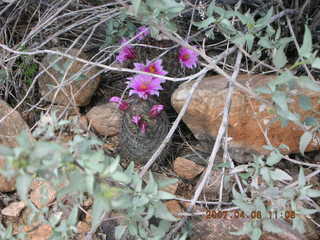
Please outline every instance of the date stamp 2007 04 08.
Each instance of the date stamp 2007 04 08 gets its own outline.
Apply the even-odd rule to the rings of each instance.
[[[297,216],[296,215],[295,211],[290,210],[280,211],[269,211],[265,214],[263,214],[258,210],[252,211],[248,214],[247,215],[244,211],[238,210],[227,211],[217,210],[206,210],[206,213],[205,218],[208,219],[235,219],[240,218],[261,219],[267,219],[265,218],[272,219],[276,219],[283,218],[288,220],[289,219],[293,219]]]

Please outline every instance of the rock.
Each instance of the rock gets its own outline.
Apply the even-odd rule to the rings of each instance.
[[[5,192],[3,193],[15,191],[16,189],[16,183],[15,178],[9,179],[1,175],[0,176],[0,192]],[[5,158],[0,155],[0,168],[4,168],[5,166]]]
[[[89,232],[91,227],[90,226],[88,223],[81,221],[79,221],[77,225],[77,232],[80,233],[85,233]]]
[[[11,203],[6,207],[3,210],[2,208],[1,214],[10,217],[18,217],[23,209],[25,208],[26,204],[22,201],[18,202],[15,202]]]
[[[188,159],[180,157],[179,157],[175,159],[174,164],[174,170],[178,176],[182,177],[183,178],[191,180],[192,179],[197,176],[205,169],[203,166],[199,165]]]
[[[88,68],[84,63],[72,60],[70,58],[62,57],[58,61],[39,77],[38,81],[41,95],[48,101],[56,104],[67,105],[71,102],[71,105],[80,106],[85,106],[90,102],[91,98],[98,86],[100,81],[100,76],[95,76],[98,72],[97,68],[92,68],[88,71],[84,71],[82,70]],[[85,60],[90,58],[83,52],[79,54],[80,49],[69,49],[71,50],[55,48],[55,51],[65,52],[70,55],[79,57]],[[47,54],[42,61],[43,66],[47,68],[47,67],[58,59],[58,55]],[[64,86],[60,88],[58,87],[63,79],[64,80]],[[68,71],[64,79],[63,78],[66,71]],[[83,71],[80,75],[77,74]]]
[[[1,122],[0,123],[0,144],[5,145],[9,147],[16,147],[18,144],[16,140],[16,138],[24,129],[30,137],[31,142],[33,139],[29,128],[25,121],[22,118],[19,112],[15,111],[12,112],[12,113]],[[1,119],[5,116],[12,111],[12,108],[4,101],[0,99],[0,119]]]
[[[119,110],[116,103],[108,103],[106,104],[105,104],[93,107],[86,115],[89,123],[89,126],[92,126],[100,135],[107,136],[113,136],[117,135],[120,131],[121,127],[122,114],[121,110]]]
[[[176,200],[168,200],[170,201],[166,201],[165,204],[169,212],[176,217],[178,217],[177,213],[182,213],[183,211],[178,201]]]
[[[298,126],[291,122],[286,127],[282,127],[280,121],[270,121],[276,117],[271,108],[260,101],[253,98],[236,88],[232,97],[232,105],[230,111],[229,118],[228,135],[230,138],[229,146],[235,161],[242,162],[249,161],[250,158],[239,159],[235,156],[239,153],[254,153],[267,154],[270,152],[262,147],[267,144],[261,128],[264,130],[268,129],[268,137],[274,147],[285,143],[291,150],[285,154],[299,152],[299,141],[303,132]],[[226,78],[220,76],[213,76],[204,78],[193,95],[192,100],[183,119],[198,140],[205,140],[209,139],[214,140],[217,135],[220,125],[226,97],[228,91]],[[308,111],[304,111],[299,105],[299,96],[294,96],[292,102],[288,104],[291,112],[295,112],[300,114],[302,120],[308,116],[318,117],[313,112],[320,111],[320,105],[318,102],[319,94],[313,91],[304,89],[299,89],[299,93],[310,97],[313,105],[312,111]],[[172,104],[176,111],[180,111],[190,92],[193,81],[179,85],[181,86],[173,93],[171,100]],[[237,81],[245,85],[250,85],[253,89],[257,87],[262,86],[275,78],[275,75],[251,75],[243,74],[238,77]],[[317,150],[319,146],[316,141],[312,141],[305,151]],[[264,94],[265,99],[271,100],[270,95]]]
[[[47,206],[54,201],[56,196],[56,192],[54,188],[52,187],[50,183],[43,181],[39,180],[41,181],[34,181],[31,187],[32,189],[30,196],[31,201],[39,208],[42,208]]]
[[[50,225],[48,224],[42,224],[35,230],[29,233],[28,232],[28,236],[30,240],[49,240],[50,237],[52,233],[52,229]]]
[[[193,234],[190,239],[191,240],[250,240],[250,237],[242,235],[243,236],[231,235],[229,232],[239,231],[249,219],[243,218],[216,218],[197,220],[194,217],[193,221]],[[268,232],[264,232],[260,240],[305,240],[310,239],[296,231],[292,229],[291,225],[286,222],[279,220],[275,220],[275,224],[282,229],[282,233],[278,233],[276,234]]]

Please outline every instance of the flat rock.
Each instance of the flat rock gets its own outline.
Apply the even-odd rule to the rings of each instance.
[[[199,175],[205,168],[202,166],[195,163],[191,160],[181,157],[179,157],[175,159],[174,164],[174,170],[177,175],[183,178],[188,179],[192,179]]]
[[[106,104],[105,104],[93,107],[86,115],[89,123],[89,126],[93,127],[100,135],[107,136],[114,136],[120,133],[121,127],[122,113],[120,109],[119,111],[117,104],[115,103],[108,103]]]
[[[47,206],[55,200],[56,196],[56,192],[54,188],[52,187],[50,183],[43,181],[34,181],[31,187],[32,189],[30,196],[31,201],[39,208],[42,208]]]
[[[27,206],[26,205],[23,201],[18,201],[20,202],[14,202],[9,204],[8,206],[1,210],[1,214],[5,216],[12,217],[18,217],[23,209]]]
[[[39,77],[38,81],[41,95],[48,101],[56,104],[67,105],[71,102],[71,105],[78,106],[85,106],[90,102],[91,98],[98,86],[100,81],[100,76],[95,74],[98,74],[98,69],[94,67],[87,70],[88,66],[81,62],[69,59],[70,58],[63,57],[50,67],[49,66],[59,58],[55,55],[49,54],[44,57],[42,62],[43,66],[47,68],[47,72],[45,72]],[[64,52],[70,55],[79,57],[85,60],[89,60],[89,57],[83,52],[79,53],[80,50],[75,48],[70,50],[59,48],[54,48],[53,50]]]
[[[49,240],[51,235],[52,235],[52,229],[50,225],[48,224],[43,224],[38,227],[38,228],[33,231],[29,233],[28,234],[28,239],[33,240]]]
[[[16,147],[18,144],[16,140],[16,138],[24,129],[30,137],[31,142],[33,139],[29,128],[25,121],[22,118],[19,112],[15,111],[14,111],[9,115],[1,122],[0,123],[0,144],[10,147]],[[0,120],[12,111],[12,108],[4,101],[0,99]]]
[[[237,152],[268,154],[267,150],[262,147],[267,144],[264,135],[264,131],[268,128],[268,138],[273,146],[278,146],[285,143],[290,149],[289,153],[295,153],[299,152],[299,141],[303,131],[291,121],[286,127],[282,127],[280,121],[272,121],[276,116],[272,108],[236,88],[232,97],[232,105],[230,109],[229,119],[228,134],[231,140],[229,144],[230,149],[237,155]],[[228,91],[226,78],[218,75],[204,78],[194,93],[190,104],[183,118],[183,120],[199,140],[206,140],[210,139],[214,140],[217,135],[221,122],[226,96]],[[262,86],[275,78],[275,75],[252,75],[242,74],[238,76],[237,81],[253,89]],[[180,85],[178,89],[173,94],[171,100],[173,106],[178,113],[181,110],[183,105],[190,93],[191,88],[194,81],[190,81]],[[308,116],[318,117],[311,111],[305,111],[299,105],[299,96],[293,92],[293,101],[288,104],[291,111],[300,114],[302,120]],[[319,93],[309,90],[299,89],[298,93],[310,97],[313,107],[313,112],[320,111],[319,97]],[[310,151],[319,149],[318,141],[312,141],[308,146],[306,151]],[[242,162],[247,161],[251,158],[243,159],[234,159],[235,161]],[[272,96],[265,94],[264,98],[270,100]]]

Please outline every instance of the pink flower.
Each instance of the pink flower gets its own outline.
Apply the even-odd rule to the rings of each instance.
[[[128,109],[129,106],[128,103],[122,100],[121,99],[121,98],[115,96],[111,98],[110,98],[109,102],[119,103],[117,104],[119,104],[119,108],[120,110],[124,110]]]
[[[188,68],[191,68],[196,67],[198,60],[198,56],[199,54],[195,52],[188,48],[182,47],[181,47],[179,51],[179,57],[180,63],[184,66]]]
[[[127,60],[136,58],[135,57],[135,52],[132,45],[128,44],[125,44],[128,40],[124,38],[121,41],[121,45],[125,45],[121,48],[119,55],[115,58],[121,63],[122,63]]]
[[[140,115],[136,115],[132,117],[132,122],[138,126],[141,120],[141,116]]]
[[[141,121],[139,125],[139,126],[141,133],[145,133],[146,132],[147,124],[145,121]]]
[[[133,89],[129,91],[129,95],[136,94],[141,98],[143,99],[147,99],[149,95],[155,95],[159,96],[159,90],[163,89],[160,84],[161,84],[161,80],[145,75],[137,75],[132,78],[128,78],[130,81],[128,87]]]
[[[153,106],[149,112],[149,116],[154,118],[158,116],[162,111],[164,108],[164,106],[162,105],[153,105]]]
[[[150,32],[149,28],[145,26],[142,26],[138,28],[138,29],[137,36],[136,34],[138,40],[143,40]]]
[[[169,73],[166,70],[165,72],[162,65],[162,61],[160,58],[158,61],[152,62],[148,60],[146,65],[139,63],[134,63],[135,69],[136,70],[152,73],[160,75],[165,75]],[[161,83],[166,81],[163,79],[161,79]]]
[[[132,117],[132,122],[137,125],[142,133],[145,133],[146,132],[147,124],[142,118],[140,115],[136,115]]]

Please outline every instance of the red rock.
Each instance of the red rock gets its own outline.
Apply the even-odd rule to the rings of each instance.
[[[178,176],[179,176],[186,179],[192,179],[200,174],[204,169],[204,167],[195,163],[192,161],[188,159],[180,157],[179,157],[175,159],[174,164],[174,170]]]
[[[255,152],[267,155],[268,151],[262,147],[267,144],[261,128],[265,131],[268,127],[268,136],[273,146],[278,146],[285,143],[290,149],[290,153],[295,153],[299,152],[299,141],[303,131],[291,121],[286,127],[282,127],[280,121],[271,122],[276,116],[272,111],[271,107],[267,106],[259,100],[255,99],[236,88],[232,97],[232,105],[230,111],[229,118],[228,135],[230,138],[229,147],[235,149],[248,152]],[[210,138],[214,139],[217,135],[220,125],[226,97],[228,91],[226,78],[218,75],[204,78],[195,92],[183,120],[198,139],[202,140]],[[274,79],[276,75],[254,75],[240,74],[236,80],[244,85],[250,85],[253,89],[257,87],[261,86]],[[179,86],[172,96],[171,100],[172,104],[176,111],[180,111],[189,94],[191,87],[194,82],[190,81]],[[289,103],[289,109],[293,112],[299,113],[303,121],[306,116],[311,116],[318,117],[311,111],[304,111],[299,106],[298,96],[293,96],[293,102]],[[320,105],[318,101],[319,97],[319,93],[314,91],[303,89],[298,89],[299,93],[310,97],[313,105],[313,111],[320,111]],[[319,149],[319,145],[315,140],[309,144],[306,151]],[[270,100],[270,95],[263,95],[264,98]]]

